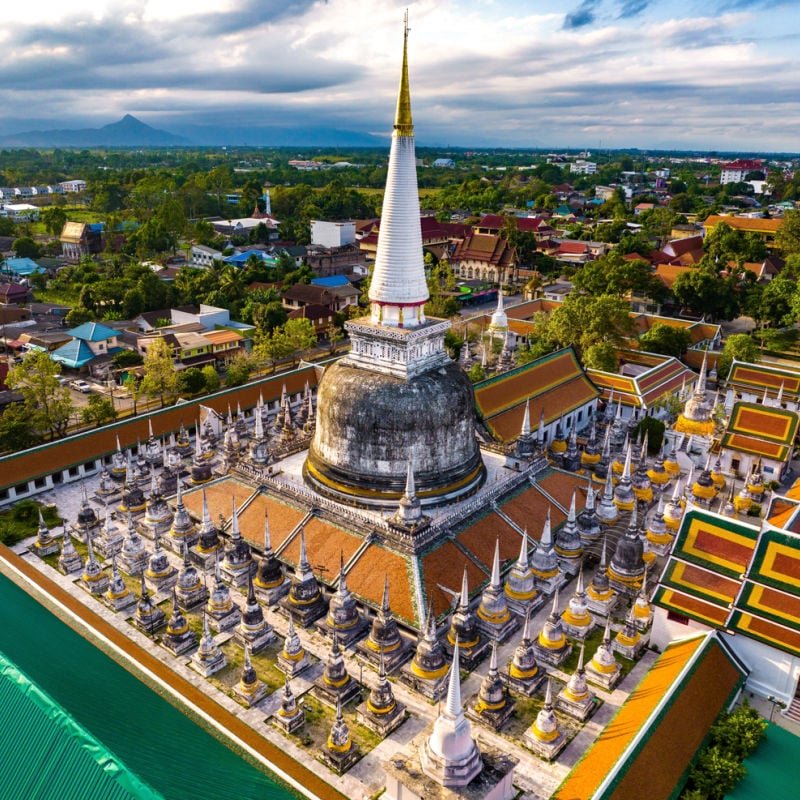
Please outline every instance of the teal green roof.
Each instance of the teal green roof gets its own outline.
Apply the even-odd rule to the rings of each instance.
[[[61,363],[70,368],[77,369],[87,364],[96,357],[86,342],[81,339],[74,339],[51,352],[51,359]]]
[[[1,653],[0,655],[0,737],[0,785],[3,797],[34,798],[41,800],[66,800],[73,797],[82,800],[163,800],[161,796],[142,781]]]
[[[94,342],[103,341],[118,335],[118,331],[96,322],[86,322],[68,331],[68,334],[77,339]]]

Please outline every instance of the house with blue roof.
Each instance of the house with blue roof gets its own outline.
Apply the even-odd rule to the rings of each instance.
[[[100,323],[94,322],[87,322],[68,331],[72,339],[51,353],[51,358],[68,368],[78,370],[86,368],[96,359],[103,358],[103,360],[122,349],[118,343],[119,332]]]
[[[234,254],[223,259],[225,263],[234,265],[240,267],[244,267],[250,258],[254,258],[261,261],[263,265],[272,268],[277,267],[277,262],[276,258],[260,250],[246,250]]]
[[[2,272],[17,278],[23,278],[28,277],[37,272],[45,272],[45,269],[31,259],[26,257],[20,258],[10,258],[6,259],[2,266]]]
[[[346,286],[351,285],[349,279],[344,275],[332,275],[328,276],[315,278],[311,279],[311,284],[328,288]]]

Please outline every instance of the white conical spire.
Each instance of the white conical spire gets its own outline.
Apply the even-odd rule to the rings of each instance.
[[[205,489],[202,489],[202,520],[201,527],[205,530],[211,529],[212,525]]]
[[[272,552],[271,539],[268,514],[265,510],[264,521],[264,555],[268,554]]]
[[[520,549],[520,552],[517,564],[520,569],[525,570],[528,568],[529,561],[528,550],[528,541],[527,526],[523,533]]]
[[[445,714],[452,719],[459,719],[463,714],[463,707],[461,695],[459,658],[459,646],[458,635],[454,645],[452,663],[449,675],[447,697],[445,707]]]
[[[231,529],[231,540],[234,541],[241,539],[238,514],[235,497],[232,497],[232,506]]]
[[[552,548],[551,516],[549,506],[548,508],[541,538],[540,539],[540,545],[544,550],[548,550]]]
[[[530,416],[530,402],[527,398],[525,405],[524,414],[521,429],[520,435],[523,437],[529,437],[531,433]]]
[[[576,523],[576,495],[575,491],[573,491],[569,510],[567,519],[567,523]]]
[[[494,553],[490,584],[491,588],[498,590],[502,590],[502,586],[500,582],[500,566],[499,543],[499,538],[497,538]]]
[[[407,51],[408,27],[404,30],[403,63],[396,116],[394,125],[374,270],[369,289],[372,322],[401,327],[415,327],[425,321],[424,306],[429,297],[424,268],[415,157],[415,150],[409,91]]]
[[[256,410],[254,417],[255,418],[254,431],[254,437],[256,441],[264,439],[264,429],[260,406]]]
[[[707,360],[708,350],[707,347],[704,351],[703,359],[698,379],[696,385],[696,394],[700,395],[704,395],[706,391]],[[765,388],[765,394],[766,392],[766,386]]]
[[[405,495],[406,499],[412,502],[416,499],[415,483],[414,474],[413,459],[409,456],[407,467],[407,476],[405,490]]]
[[[460,596],[459,606],[465,609],[469,607],[468,575],[466,566],[465,566],[462,578],[462,584]]]

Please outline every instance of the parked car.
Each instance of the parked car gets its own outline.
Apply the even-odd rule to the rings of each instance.
[[[92,387],[87,381],[83,380],[74,380],[71,384],[73,388],[82,393],[86,394],[92,392]]]

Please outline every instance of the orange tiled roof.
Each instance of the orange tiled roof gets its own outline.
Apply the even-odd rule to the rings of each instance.
[[[723,223],[735,230],[748,232],[777,233],[781,228],[783,224],[783,218],[773,219],[740,217],[720,215],[710,215],[703,223],[704,228],[708,231],[712,230],[719,224]]]
[[[554,469],[542,477],[537,477],[537,484],[549,495],[565,509],[569,509],[572,493],[576,492],[576,509],[579,513],[583,507],[589,482],[586,478],[570,473]]]
[[[371,544],[358,558],[347,574],[347,585],[351,591],[376,607],[380,606],[382,599],[385,575],[389,580],[390,606],[394,615],[417,627],[421,622],[416,613],[413,600],[415,592],[411,582],[411,567],[407,558],[376,544]]]
[[[694,508],[690,508],[684,515],[673,549],[672,555],[736,578],[745,571],[753,554],[758,534],[757,527]]]
[[[659,587],[654,597],[654,603],[675,611],[680,614],[693,618],[713,627],[724,627],[728,616],[729,611],[717,605],[700,599],[690,594],[667,588]]]
[[[279,548],[294,529],[306,515],[305,510],[296,508],[270,495],[259,493],[246,506],[239,514],[240,529],[243,537],[259,548],[263,548],[264,534],[264,516],[268,515],[269,520],[271,544],[274,549]]]
[[[162,437],[178,431],[182,422],[188,427],[194,426],[201,404],[225,414],[229,405],[235,407],[238,402],[245,410],[256,406],[261,391],[266,402],[280,398],[282,384],[286,383],[287,391],[294,394],[303,390],[306,380],[314,388],[318,380],[315,366],[307,366],[285,373],[171,407],[145,414],[96,429],[0,458],[0,488],[36,478],[110,454],[116,449],[116,435],[124,448],[148,438],[148,420],[152,421],[155,436]]]
[[[521,537],[508,523],[495,513],[491,512],[470,525],[457,536],[457,541],[473,555],[485,568],[487,572],[491,570],[496,540],[499,539],[501,564],[509,560],[517,558],[520,549]]]
[[[219,524],[220,516],[224,517],[225,525],[230,521],[232,511],[231,498],[235,501],[237,509],[250,497],[256,492],[254,488],[229,476],[223,479],[183,493],[183,502],[192,517],[196,520],[202,519],[202,502],[203,490],[205,490],[210,516],[215,525]],[[261,542],[263,545],[263,526],[262,528]]]
[[[350,560],[362,542],[361,538],[342,529],[322,519],[315,517],[306,524],[304,530],[308,557],[315,575],[324,582],[330,584],[337,578],[340,564],[340,554],[342,554],[346,563]],[[300,550],[300,535],[295,535],[280,555],[280,559],[295,567],[298,562]]]
[[[538,427],[541,411],[544,410],[546,424],[597,397],[598,392],[584,374],[572,349],[566,348],[498,376],[480,382],[475,385],[475,402],[478,412],[494,436],[503,441],[513,440],[519,433],[524,413],[524,405],[527,399],[531,399],[531,422],[533,430]]]
[[[546,518],[548,507],[551,514],[551,525],[554,530],[566,520],[566,514],[547,500],[538,487],[529,486],[502,504],[502,510],[508,516],[520,527],[527,528],[529,536],[535,541],[539,541]]]
[[[742,634],[800,656],[800,633],[772,621],[743,612],[734,612],[730,627]]]
[[[723,710],[741,684],[744,673],[714,634],[697,636],[671,643],[625,702],[617,714],[553,796],[557,800],[588,800],[599,797],[603,800],[631,800],[646,797],[650,800],[666,800],[671,797],[718,714]],[[601,793],[600,788],[608,778],[613,778]]]
[[[203,334],[206,340],[216,345],[243,341],[244,337],[238,332],[230,330],[214,330],[212,331],[208,331]]]
[[[452,604],[451,597],[439,588],[439,584],[453,591],[459,591],[461,583],[461,577],[466,564],[467,569],[469,592],[474,593],[478,586],[485,582],[487,575],[463,552],[451,541],[447,541],[420,559],[426,601],[432,604],[434,614],[438,617],[447,612]]]
[[[767,407],[753,403],[735,403],[727,428],[727,432],[738,433],[754,436],[774,442],[788,445],[793,442],[798,423],[798,413],[780,408]]]
[[[765,388],[767,388],[769,395],[774,397],[783,385],[784,389],[784,395],[796,397],[800,394],[800,373],[786,369],[763,364],[751,364],[743,362],[734,361],[727,382],[734,387],[762,395]]]

